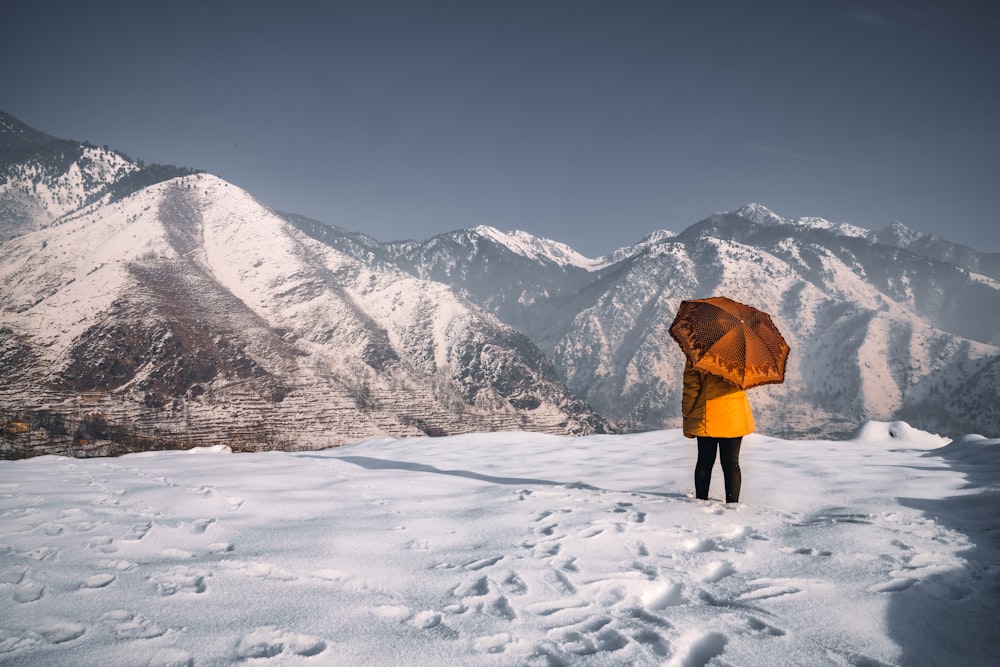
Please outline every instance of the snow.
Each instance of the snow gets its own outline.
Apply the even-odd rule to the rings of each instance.
[[[77,337],[93,324],[98,315],[109,308],[126,282],[125,262],[150,252],[160,256],[170,252],[163,238],[161,226],[157,223],[154,204],[158,190],[150,188],[125,200],[108,206],[88,208],[73,216],[63,218],[58,225],[7,242],[4,249],[9,252],[0,266],[0,299],[14,306],[12,310],[25,309],[24,316],[39,348],[54,364]],[[94,233],[99,224],[100,232]]]
[[[505,232],[489,226],[481,225],[471,230],[478,234],[506,247],[515,253],[531,259],[540,259],[549,261],[559,266],[580,268],[589,271],[595,271],[607,265],[600,259],[587,258],[564,243],[535,236],[523,231],[516,230]]]
[[[46,457],[0,464],[0,660],[3,664],[210,665],[244,662],[256,665],[774,665],[995,664],[1000,642],[991,626],[1000,611],[998,556],[1000,441],[972,435],[951,442],[900,422],[871,422],[848,441],[787,441],[756,434],[744,439],[744,492],[738,506],[691,498],[694,445],[677,431],[571,438],[522,433],[477,434],[436,439],[377,440],[316,452],[233,454],[223,447],[98,459]],[[718,472],[710,494],[717,499],[723,486]]]
[[[762,205],[755,203],[750,203],[733,211],[721,212],[739,216],[761,225],[788,225],[814,229],[828,230],[843,237],[870,238],[870,231],[861,227],[843,222],[832,222],[821,217],[807,216],[791,219],[784,218]]]

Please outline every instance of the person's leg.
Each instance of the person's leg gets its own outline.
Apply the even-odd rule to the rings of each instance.
[[[694,473],[696,494],[696,498],[707,500],[711,480],[712,472],[715,462],[718,439],[706,437],[697,437],[698,451],[698,456]]]
[[[742,438],[729,438],[719,439],[720,461],[724,475],[727,503],[735,503],[739,501],[741,486],[741,471],[739,461],[739,457]]]

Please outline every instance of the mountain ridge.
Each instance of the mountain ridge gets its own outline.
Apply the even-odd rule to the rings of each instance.
[[[71,418],[83,396],[90,396],[88,413],[132,428],[135,439],[174,445],[229,441],[239,447],[278,446],[285,448],[328,446],[377,437],[508,429],[566,433],[604,432],[606,425],[566,391],[534,344],[484,311],[456,297],[444,284],[424,282],[398,270],[374,270],[301,234],[240,189],[213,176],[196,175],[155,184],[117,202],[82,209],[45,228],[8,241],[0,274],[0,301],[6,314],[0,337],[0,368],[19,382],[0,389],[0,406],[23,416],[53,410]],[[91,440],[77,432],[73,441]]]
[[[243,447],[318,447],[370,438],[506,429],[572,433],[646,430],[679,426],[680,353],[666,331],[681,300],[723,293],[771,312],[793,347],[786,384],[753,390],[759,428],[779,435],[842,436],[869,419],[906,418],[923,429],[957,434],[1000,424],[1000,409],[989,398],[1000,373],[1000,281],[991,276],[994,257],[894,225],[878,232],[816,218],[785,219],[758,203],[714,214],[676,233],[662,230],[595,260],[547,238],[482,226],[441,234],[425,241],[385,242],[292,213],[273,212],[236,186],[207,174],[156,172],[132,162],[93,172],[93,187],[84,187],[79,161],[115,160],[116,152],[85,148],[61,171],[30,155],[2,173],[0,202],[19,201],[36,214],[28,223],[8,206],[0,208],[0,222],[13,236],[3,242],[0,269],[0,370],[15,381],[0,389],[0,416],[9,424],[22,418],[65,448],[114,436],[139,448],[224,441]]]

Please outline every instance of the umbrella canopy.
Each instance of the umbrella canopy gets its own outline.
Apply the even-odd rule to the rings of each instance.
[[[669,332],[679,345],[695,369],[718,376],[743,389],[765,384],[784,382],[786,362],[790,348],[767,313],[725,297],[714,297],[705,299],[682,301]]]

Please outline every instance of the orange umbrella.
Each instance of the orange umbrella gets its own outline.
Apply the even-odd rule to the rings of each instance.
[[[743,389],[759,385],[783,382],[789,346],[767,313],[725,297],[682,301],[669,331],[696,370],[716,375]]]

